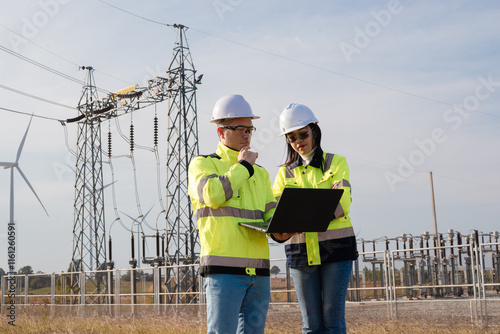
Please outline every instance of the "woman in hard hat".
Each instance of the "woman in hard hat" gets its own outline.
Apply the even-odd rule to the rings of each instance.
[[[321,147],[321,131],[314,113],[307,106],[299,104],[291,104],[280,114],[280,123],[281,135],[285,136],[287,148],[286,162],[280,168],[273,185],[274,196],[278,199],[285,187],[322,188],[332,188],[345,189],[334,216],[326,232],[299,233],[286,241],[285,250],[301,311],[303,324],[303,333],[346,333],[345,314],[345,303],[348,285],[352,269],[352,263],[358,256],[354,231],[348,214],[351,201],[351,191],[348,166],[345,158],[338,155],[324,152]]]

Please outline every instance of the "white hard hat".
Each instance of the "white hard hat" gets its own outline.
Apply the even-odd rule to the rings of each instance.
[[[213,110],[212,117],[210,122],[215,122],[216,120],[233,118],[248,117],[252,119],[256,119],[260,117],[254,115],[250,106],[248,102],[240,95],[228,95],[221,98],[216,102]]]
[[[284,135],[291,132],[302,128],[312,123],[318,123],[318,121],[311,109],[304,105],[300,104],[292,103],[285,108],[282,112],[280,116],[279,122],[281,131],[280,135]]]

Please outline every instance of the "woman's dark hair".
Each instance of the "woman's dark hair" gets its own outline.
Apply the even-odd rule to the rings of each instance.
[[[321,161],[321,171],[324,172],[324,166],[323,151],[321,148],[321,131],[319,126],[315,123],[310,123],[309,126],[311,128],[312,132],[313,145],[315,145],[315,151],[313,159],[315,160],[318,159]],[[287,145],[286,162],[284,164],[288,166],[298,159],[299,155],[292,147],[291,144],[286,141]]]

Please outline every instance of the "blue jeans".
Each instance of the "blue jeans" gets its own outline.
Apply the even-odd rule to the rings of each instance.
[[[352,268],[352,261],[346,261],[344,262],[329,263],[316,266],[300,267],[290,268],[300,307],[302,316],[303,328],[303,333],[346,333],[345,314],[345,303],[348,285]]]
[[[239,333],[264,333],[265,326],[270,299],[270,277],[266,276],[255,276],[220,274],[209,274],[205,279],[204,283],[207,299],[207,333],[226,333],[230,334]]]

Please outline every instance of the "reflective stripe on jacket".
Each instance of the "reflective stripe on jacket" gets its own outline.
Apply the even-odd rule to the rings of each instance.
[[[261,232],[239,226],[238,222],[266,221],[273,215],[276,204],[272,191],[268,172],[257,164],[252,165],[245,161],[237,162],[238,152],[219,143],[216,153],[208,156],[199,156],[194,158],[189,165],[188,182],[188,190],[199,230],[201,247],[200,262],[200,274],[219,273],[259,275],[269,276],[269,247],[266,234]]]
[[[349,169],[345,158],[341,156],[323,152],[324,164],[324,174],[321,170],[321,161],[314,158],[308,166],[303,166],[300,156],[296,161],[289,165],[280,167],[273,186],[273,194],[278,199],[285,187],[318,188],[333,188],[344,189],[343,195],[335,212],[335,219],[331,221],[327,231],[318,233],[314,232],[295,235],[286,242],[285,249],[287,260],[287,266],[294,267],[312,265],[318,265],[325,263],[352,260],[357,258],[356,242],[353,228],[349,216],[351,200],[351,187],[349,181]]]

